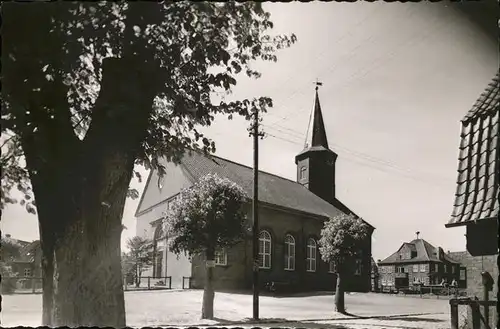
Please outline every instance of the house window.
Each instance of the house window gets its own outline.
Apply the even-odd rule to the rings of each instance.
[[[435,264],[435,272],[439,272],[439,264]]]
[[[227,265],[227,254],[226,249],[222,248],[223,249],[216,250],[214,255],[215,265],[218,265],[223,266]]]
[[[444,273],[447,273],[447,266],[445,263],[444,268]]]
[[[285,237],[285,270],[295,270],[295,240],[293,236],[289,234],[288,233]]]
[[[421,264],[420,267],[420,272],[421,272],[425,273],[426,271],[426,265],[425,264]]]
[[[414,265],[413,266],[413,272],[416,273],[419,271],[419,266],[420,265],[416,264]]]
[[[460,269],[460,280],[466,280],[466,269]]]
[[[25,268],[24,271],[24,276],[26,277],[30,277],[31,275],[31,269],[29,268]]]
[[[455,266],[452,266],[451,269],[451,273],[454,274],[455,274]]]
[[[307,271],[310,272],[315,272],[316,270],[316,248],[317,248],[315,239],[309,238],[307,241]]]
[[[329,264],[329,268],[328,272],[331,273],[336,273],[336,267],[334,262],[332,261],[330,261]]]
[[[356,259],[355,270],[354,275],[361,275],[362,271],[362,260],[360,259]]]
[[[306,178],[306,170],[307,170],[306,166],[302,166],[300,169],[300,173],[299,176],[301,180]]]
[[[265,269],[270,269],[271,267],[271,244],[272,242],[270,233],[264,230],[260,232],[259,237],[259,267]]]

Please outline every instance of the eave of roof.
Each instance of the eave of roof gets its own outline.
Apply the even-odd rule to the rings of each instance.
[[[260,177],[259,188],[263,190],[260,194],[259,205],[293,213],[320,219],[324,219],[340,213],[347,213],[359,218],[356,214],[340,201],[336,200],[331,204],[318,197],[303,186],[294,181],[269,173],[263,171],[259,171]],[[183,158],[179,165],[192,185],[205,173],[216,173],[220,170],[219,174],[234,181],[240,185],[246,190],[248,195],[251,195],[251,181],[247,181],[249,172],[251,174],[252,168],[229,160],[212,155],[203,155],[195,151],[191,151],[197,159],[186,153],[187,158]],[[275,190],[280,189],[274,185],[281,185],[281,191],[285,191],[293,194],[285,196],[281,192],[277,202],[273,202],[273,195],[276,195]],[[370,228],[373,231],[376,227],[363,220]],[[153,206],[136,213],[136,216],[145,212]],[[302,203],[295,198],[306,198]],[[299,194],[294,195],[291,189]],[[149,181],[148,181],[145,188],[147,188]],[[251,201],[250,196],[248,201]],[[288,201],[296,200],[292,202]]]
[[[500,144],[499,140],[500,122],[499,116],[500,102],[500,82],[499,71],[495,77],[468,112],[462,121],[461,141],[459,158],[457,184],[453,209],[450,220],[444,227],[454,227],[466,225],[481,220],[496,218],[499,214],[498,194],[499,188],[498,172],[500,171]]]

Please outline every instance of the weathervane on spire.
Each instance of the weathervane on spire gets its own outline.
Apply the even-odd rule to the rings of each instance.
[[[315,90],[317,91],[320,85],[321,87],[323,84],[321,81],[320,83],[318,79],[315,80],[317,81],[313,83],[316,85]]]

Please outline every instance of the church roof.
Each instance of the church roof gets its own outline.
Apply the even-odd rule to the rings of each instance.
[[[440,255],[439,248],[434,247],[430,243],[423,239],[416,239],[408,243],[403,243],[399,249],[395,253],[378,263],[381,264],[413,263],[424,262],[440,262],[445,261],[453,263],[458,263],[457,261],[443,253]],[[405,245],[409,247],[412,251],[416,251],[417,255],[410,259],[402,259],[399,257],[400,251]]]
[[[305,153],[313,151],[324,151],[333,152],[329,149],[326,131],[325,127],[320,103],[318,93],[318,88],[316,87],[315,99],[314,106],[311,113],[310,119],[305,141],[304,148],[297,156],[298,157]]]
[[[319,99],[318,91],[316,87],[315,100],[313,110],[311,114],[310,120],[305,143],[305,148],[321,146],[329,150],[326,132]]]
[[[332,217],[343,213],[357,215],[341,202],[335,199],[334,206],[319,197],[297,182],[259,170],[259,184],[258,188],[259,196],[259,201],[263,203],[310,214],[323,217]],[[192,151],[191,154],[186,153],[181,161],[181,165],[188,174],[193,182],[198,180],[206,174],[213,173],[226,178],[234,182],[242,187],[250,198],[253,193],[253,168],[212,155],[208,156],[198,152]]]
[[[448,227],[465,225],[473,221],[491,218],[496,218],[499,214],[499,204],[498,200],[499,186],[498,174],[500,165],[499,156],[499,126],[500,80],[498,71],[495,77],[469,111],[462,121],[462,127],[458,169],[457,185],[454,205],[450,221],[446,226]]]

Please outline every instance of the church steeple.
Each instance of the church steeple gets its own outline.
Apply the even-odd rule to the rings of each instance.
[[[325,127],[320,103],[318,93],[318,88],[322,83],[316,82],[314,105],[311,114],[307,131],[304,149],[296,156],[295,161],[297,165],[297,182],[303,185],[320,197],[329,202],[335,201],[335,163],[337,158],[337,154],[329,149]]]
[[[316,86],[314,106],[309,120],[309,126],[307,131],[305,144],[305,148],[317,146],[322,146],[327,149],[329,148],[321,109],[318,93],[318,86]]]

